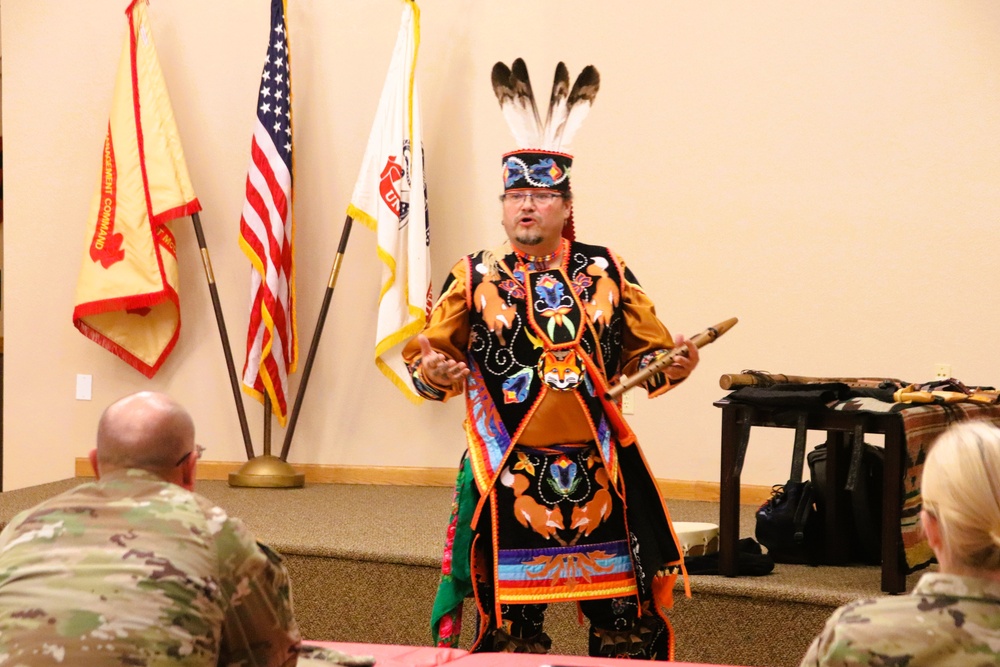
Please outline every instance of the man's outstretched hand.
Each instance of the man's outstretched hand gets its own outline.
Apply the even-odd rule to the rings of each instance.
[[[434,350],[426,336],[419,334],[418,339],[421,350],[421,371],[425,379],[440,387],[459,387],[464,385],[465,379],[471,372],[464,362],[455,361],[443,354]]]

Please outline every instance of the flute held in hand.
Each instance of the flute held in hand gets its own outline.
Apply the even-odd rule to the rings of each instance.
[[[682,346],[678,346],[658,356],[644,368],[631,376],[621,376],[618,383],[611,387],[605,396],[611,400],[615,400],[625,391],[644,382],[651,376],[669,366],[676,357],[686,354],[687,350]],[[728,319],[693,336],[690,340],[698,349],[714,341],[729,330],[739,321],[734,317]]]

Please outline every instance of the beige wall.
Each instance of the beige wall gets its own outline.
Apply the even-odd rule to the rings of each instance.
[[[432,224],[434,277],[438,286],[457,256],[499,240],[499,155],[513,147],[488,83],[492,63],[524,56],[541,90],[560,58],[575,72],[593,62],[604,79],[595,108],[575,145],[576,220],[581,239],[609,244],[628,259],[673,331],[692,333],[732,315],[742,322],[706,353],[689,384],[655,403],[639,399],[633,422],[658,478],[718,480],[718,375],[747,368],[808,375],[884,375],[922,381],[943,361],[966,383],[1000,383],[1000,362],[993,353],[1000,316],[994,297],[1000,171],[1000,4],[988,1],[654,2],[424,0],[420,78]],[[148,380],[79,334],[70,324],[74,292],[125,21],[125,0],[4,0],[2,8],[5,231],[5,490],[70,477],[73,458],[88,452],[99,411],[113,398],[144,387],[172,392],[190,407],[211,460],[243,460],[244,452],[211,307],[189,221],[175,222],[182,269],[183,330],[176,350],[155,379]],[[307,349],[397,29],[401,4],[391,0],[342,2],[290,0],[296,125],[299,327]],[[255,98],[267,25],[266,0],[154,0],[149,13],[205,224],[233,348],[239,351],[246,322],[248,267],[236,242]],[[462,450],[460,404],[412,406],[379,374],[370,360],[379,274],[371,232],[355,227],[289,459],[302,463],[452,467]],[[785,479],[791,436],[756,436],[743,481],[768,485]],[[77,373],[94,375],[94,401],[74,400]],[[248,399],[248,412],[259,451],[261,409]]]

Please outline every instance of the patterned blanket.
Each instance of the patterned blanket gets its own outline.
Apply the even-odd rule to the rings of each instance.
[[[911,573],[928,565],[934,556],[920,529],[919,516],[922,505],[920,482],[924,461],[934,440],[954,422],[966,420],[986,420],[1000,427],[1000,406],[965,402],[917,405],[902,403],[890,403],[867,397],[860,397],[841,401],[831,406],[834,410],[885,412],[898,412],[903,420],[906,454],[903,484],[903,505],[901,513],[901,530],[907,569]]]

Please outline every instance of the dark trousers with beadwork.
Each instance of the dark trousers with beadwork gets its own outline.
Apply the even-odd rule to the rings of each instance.
[[[669,628],[660,617],[645,610],[639,615],[635,597],[614,598],[583,601],[579,603],[581,611],[589,619],[588,652],[590,656],[599,657],[657,660],[669,660]],[[491,622],[475,650],[529,653],[547,653],[551,648],[551,639],[544,631],[544,619],[548,604],[528,604],[524,605],[501,605],[502,619],[500,625]]]

